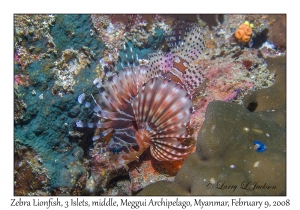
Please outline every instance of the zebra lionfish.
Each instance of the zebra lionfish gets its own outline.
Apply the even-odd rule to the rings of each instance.
[[[160,161],[172,161],[182,159],[192,152],[195,146],[188,141],[193,137],[188,135],[186,129],[193,111],[192,104],[192,94],[195,88],[199,86],[203,78],[192,62],[197,56],[201,54],[205,44],[203,40],[204,39],[199,27],[194,23],[176,21],[173,26],[174,30],[172,34],[165,38],[171,50],[169,53],[158,53],[150,56],[148,65],[131,65],[129,64],[116,74],[110,77],[102,84],[101,80],[95,78],[94,83],[99,89],[99,95],[95,100],[95,105],[86,101],[84,92],[78,98],[78,102],[94,110],[95,114],[101,119],[98,123],[84,123],[80,121],[76,122],[77,127],[100,128],[101,132],[93,137],[93,140],[99,142],[104,152],[108,151],[111,158],[111,163],[115,168],[119,168],[133,161],[145,151],[149,146],[151,154],[154,158]],[[103,137],[111,136],[107,142],[102,141]]]

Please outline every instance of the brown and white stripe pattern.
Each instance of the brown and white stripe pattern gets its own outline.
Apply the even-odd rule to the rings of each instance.
[[[181,159],[185,157],[191,152],[191,146],[183,146],[178,139],[182,139],[191,138],[186,133],[186,126],[190,119],[191,101],[190,97],[181,85],[177,84],[172,81],[161,78],[153,78],[144,85],[135,98],[132,103],[133,110],[138,128],[138,133],[141,132],[146,136],[143,136],[148,142],[152,156],[159,160],[165,160],[169,161]],[[141,141],[138,137],[136,141]]]
[[[182,85],[176,83],[159,75],[153,78],[148,78],[147,73],[149,67],[144,65],[135,67],[128,67],[110,78],[100,87],[100,95],[93,105],[85,100],[85,95],[83,94],[78,97],[78,102],[93,109],[95,114],[102,119],[97,123],[87,123],[77,122],[77,127],[101,128],[102,130],[99,134],[93,137],[93,141],[97,141],[111,133],[112,136],[109,141],[102,145],[107,148],[103,151],[113,151],[109,154],[121,156],[118,159],[121,164],[126,164],[132,161],[149,147],[152,155],[158,160],[165,160],[169,161],[181,159],[185,157],[191,152],[192,145],[185,146],[180,143],[190,137],[186,132],[186,127],[189,121],[191,112],[191,99]],[[106,104],[102,107],[100,104]]]
[[[98,128],[102,131],[93,138],[98,144],[102,138],[110,134],[111,138],[108,142],[102,143],[105,151],[110,151],[114,158],[120,165],[129,163],[134,160],[148,148],[150,147],[151,154],[158,160],[165,160],[169,161],[181,159],[187,156],[192,151],[193,146],[187,143],[187,139],[191,138],[186,132],[186,128],[189,122],[192,108],[191,97],[195,90],[202,82],[204,77],[199,66],[196,66],[194,61],[201,55],[205,47],[205,39],[200,27],[196,23],[182,22],[175,22],[173,33],[165,39],[170,47],[171,52],[167,53],[158,53],[154,54],[149,57],[149,65],[131,66],[129,62],[119,73],[112,76],[102,85],[101,80],[97,79],[93,82],[99,89],[99,95],[95,100],[95,106],[85,100],[84,93],[78,97],[78,102],[93,109],[95,113],[101,120],[97,123],[87,123],[77,122],[78,127]]]

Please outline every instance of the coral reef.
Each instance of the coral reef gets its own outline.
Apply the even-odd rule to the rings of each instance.
[[[62,97],[64,93],[68,93],[73,92],[72,86],[76,83],[75,78],[81,70],[87,67],[91,62],[91,60],[95,55],[90,49],[86,47],[82,47],[80,50],[68,49],[62,52],[62,57],[58,60],[54,62],[55,66],[52,71],[55,75],[56,80],[53,89],[52,87],[52,92],[54,95],[58,95]]]
[[[257,90],[254,92],[249,92],[245,97],[243,101],[244,105],[248,110],[252,112],[256,112],[260,113],[260,117],[261,117],[274,122],[280,125],[280,127],[285,128],[286,126],[286,74],[285,70],[286,60],[286,56],[280,56],[282,57],[271,58],[266,58],[267,64],[268,62],[268,67],[271,71],[276,73],[276,79],[273,86],[269,88],[261,89]]]
[[[174,176],[178,171],[180,168],[182,164],[183,160],[171,161],[173,162],[165,161],[159,161],[153,158],[150,153],[146,151],[143,155],[144,156],[139,158],[143,161],[140,161],[135,164],[131,164],[129,170],[129,175],[131,182],[131,192],[136,193],[148,185],[155,182],[163,180],[172,181],[174,180]]]
[[[55,15],[37,15],[31,14],[25,15],[15,14],[14,17],[14,35],[15,55],[14,57],[16,62],[20,65],[23,70],[31,63],[35,60],[41,60],[42,58],[49,57],[52,53],[57,54],[56,46],[50,33],[50,27],[54,25],[55,19]],[[43,49],[43,45],[47,45],[47,50]]]
[[[24,114],[27,107],[26,103],[22,99],[22,97],[17,88],[17,86],[14,86],[14,121],[15,123],[19,123],[21,119],[22,120],[24,118]]]
[[[42,167],[42,159],[33,151],[25,146],[20,144],[17,139],[15,139],[14,152],[14,196],[35,195],[45,196],[50,195],[48,190],[49,186],[49,182],[50,178],[49,177],[46,169]]]
[[[134,195],[147,186],[166,179],[159,194],[200,194],[199,189],[203,187],[203,183],[193,181],[194,176],[204,177],[212,184],[235,170],[237,176],[247,178],[251,183],[257,177],[268,176],[267,170],[286,174],[283,168],[284,153],[280,149],[285,129],[285,97],[281,71],[278,67],[281,61],[277,57],[285,54],[285,43],[281,39],[285,37],[285,15],[154,15],[147,14],[85,15],[23,15],[15,14],[14,53],[14,88],[15,152],[20,167],[15,166],[24,176],[15,175],[15,193],[21,195]],[[246,20],[254,24],[250,41],[246,43],[239,42],[235,37],[235,32]],[[240,162],[243,151],[247,156],[246,168],[253,172],[254,177],[242,171]],[[37,180],[28,185],[23,177],[34,177],[42,171],[45,183]],[[273,194],[286,194],[283,188],[284,184],[281,180]],[[206,189],[200,192],[206,194],[216,194],[220,192]],[[277,158],[281,159],[272,167],[268,163]],[[207,135],[204,131],[213,129],[216,134]],[[221,140],[217,133],[222,134],[228,141]],[[269,145],[274,136],[277,145]],[[215,117],[225,118],[217,124]],[[230,126],[235,128],[236,133],[230,132]],[[31,168],[30,163],[34,163],[36,170]],[[200,162],[200,169],[193,169]],[[274,103],[275,99],[280,100],[278,104]],[[237,161],[230,155],[235,154]],[[222,124],[225,130],[219,130]],[[278,131],[272,131],[277,125]],[[23,160],[20,154],[26,154]],[[235,191],[243,195],[244,191]],[[212,171],[207,167],[212,164]],[[219,171],[224,164],[224,171]]]
[[[104,51],[103,57],[100,61],[101,64],[99,68],[104,73],[104,66],[111,68],[113,64],[113,72],[122,69],[122,64],[126,65],[129,59],[133,60],[133,58],[128,58],[125,46],[126,44],[131,51],[133,56],[138,55],[140,59],[146,59],[150,50],[151,51],[159,47],[162,40],[162,34],[170,30],[169,26],[165,23],[165,19],[160,15],[117,15],[119,14],[111,15],[102,15],[91,15],[91,20],[93,24],[94,30],[91,30],[91,36],[98,34],[100,39],[105,43],[106,48]],[[115,64],[117,67],[115,70],[114,66]]]
[[[226,48],[230,48],[236,46],[242,45],[244,47],[256,48],[257,49],[261,47],[273,34],[276,36],[275,33],[271,33],[272,24],[275,23],[276,18],[281,15],[277,15],[271,16],[273,15],[255,14],[249,15],[245,14],[241,15],[233,14],[229,14],[227,15],[223,15],[222,21],[218,22],[217,26],[212,26],[213,30],[211,37],[218,40],[215,44],[219,49]],[[235,33],[241,24],[242,25],[245,21],[249,23],[249,27],[252,23],[253,28],[252,29],[252,34],[251,39],[247,43],[241,42],[235,37]],[[280,34],[285,32],[281,31],[285,31],[284,26],[280,30]],[[274,24],[278,26],[278,23]]]
[[[86,48],[82,37],[75,36],[64,40],[64,45],[59,44],[58,49],[56,53],[48,52],[48,46],[46,40],[41,32],[40,39],[32,39],[30,32],[27,38],[23,34],[19,35],[24,38],[21,41],[15,33],[15,52],[19,51],[21,44],[31,58],[36,57],[40,59],[33,59],[25,65],[21,65],[16,59],[21,59],[17,53],[15,55],[15,84],[14,99],[15,129],[14,133],[20,144],[25,145],[28,149],[34,150],[38,156],[43,160],[42,167],[46,169],[49,178],[47,194],[56,195],[63,194],[76,195],[83,194],[85,187],[89,169],[89,161],[83,157],[84,151],[80,146],[86,142],[77,142],[78,137],[75,135],[81,135],[73,129],[74,120],[79,114],[80,110],[76,102],[76,96],[66,92],[63,98],[52,95],[52,88],[55,84],[54,74],[51,69],[62,67],[55,64],[56,61],[63,61],[57,63],[69,65],[78,62],[76,67],[88,69],[90,68],[94,69],[98,63],[92,57],[92,51]],[[68,24],[64,22],[70,20],[63,15],[58,15],[59,18],[53,17],[61,24],[56,24],[50,28],[44,29],[53,35],[53,43],[60,40],[66,37],[59,35],[65,32],[65,30],[56,26]],[[71,87],[77,92],[80,92],[85,84],[90,82],[89,77],[94,77],[98,76],[97,72],[87,71],[76,71],[75,73],[80,74],[77,85]],[[89,41],[89,47],[98,46],[94,49],[95,57],[99,58],[102,44],[95,39]],[[70,43],[74,46],[73,50],[64,49],[63,47]],[[89,15],[80,15],[82,21],[89,21]],[[28,18],[32,20],[37,16],[29,15]],[[31,51],[28,45],[36,46]],[[61,70],[68,70],[67,65]],[[82,28],[89,27],[86,23]],[[18,173],[14,176],[17,180]],[[43,56],[45,52],[48,56]],[[58,77],[63,76],[59,73]]]
[[[108,179],[115,177],[114,168],[128,168],[127,164],[138,159],[142,152],[154,142],[143,130],[156,133],[164,131],[156,131],[155,123],[156,110],[151,111],[151,107],[156,107],[155,100],[148,110],[148,104],[154,93],[149,94],[151,89],[155,89],[155,93],[164,93],[152,78],[167,78],[182,85],[186,91],[186,95],[191,95],[196,112],[192,116],[187,131],[192,136],[200,129],[204,119],[204,114],[207,106],[211,101],[220,100],[228,102],[236,99],[240,104],[243,97],[248,91],[271,86],[274,80],[274,75],[269,72],[262,58],[257,58],[258,50],[252,50],[236,48],[230,51],[220,52],[207,41],[207,32],[198,25],[194,23],[182,21],[174,21],[172,25],[173,31],[165,39],[172,52],[166,53],[160,52],[149,55],[149,60],[146,65],[134,66],[138,64],[132,55],[132,64],[128,63],[118,74],[111,77],[102,85],[102,78],[94,80],[94,84],[100,89],[100,95],[95,99],[95,106],[85,99],[85,94],[79,95],[78,102],[95,111],[95,115],[103,119],[109,119],[95,123],[89,123],[77,122],[77,127],[98,128],[93,138],[94,142],[94,147],[91,152],[94,168],[92,177],[94,185],[105,187]],[[176,160],[171,147],[167,149],[164,145],[159,145],[160,155],[150,146],[151,154],[158,160]],[[132,188],[134,192],[148,184],[156,178],[150,178],[145,184]],[[137,174],[135,170],[130,170],[131,179],[135,187],[134,178]],[[109,72],[107,67],[113,65],[103,62],[104,72]],[[124,50],[133,55],[132,46],[128,51],[124,45]],[[145,167],[140,167],[139,171],[145,172]],[[189,154],[181,151],[183,157]],[[216,56],[216,51],[223,54]],[[162,79],[159,83],[166,85]],[[145,95],[149,96],[145,102]],[[129,53],[125,57],[130,58]],[[177,153],[182,149],[178,148]]]
[[[170,182],[162,181],[148,186],[137,195],[286,195],[286,151],[285,128],[285,116],[286,112],[285,107],[285,56],[280,59],[268,59],[268,66],[273,69],[276,69],[276,80],[273,86],[252,92],[244,101],[246,107],[236,104],[217,101],[211,102],[208,106],[206,112],[206,118],[197,138],[197,148],[195,153],[190,155],[184,162],[182,167],[176,175],[174,182]],[[262,153],[257,152],[257,149],[254,144],[258,140],[266,145],[267,150]],[[253,109],[253,102],[257,105]]]
[[[147,43],[149,38],[155,32],[156,28],[161,28],[164,32],[171,31],[168,25],[164,23],[165,19],[160,15],[142,15],[138,14],[124,15],[126,14],[121,15],[117,14],[111,15],[96,15],[91,15],[92,22],[95,30],[106,44],[109,50],[113,50],[116,49],[120,50],[126,41],[131,41],[135,46],[142,47]]]
[[[26,75],[18,74],[20,75],[15,75],[14,78],[15,85],[20,85],[26,87],[28,87],[30,85],[29,81],[29,77],[30,76]]]
[[[49,26],[52,26],[55,21],[55,16],[53,15],[45,15],[25,14],[19,15],[21,14],[15,14],[14,17],[15,36],[20,39],[21,36],[28,36],[33,34],[34,36],[38,38],[44,31],[48,31],[49,30]]]
[[[55,41],[56,47],[58,52],[61,52],[67,49],[71,49],[78,50],[84,46],[88,46],[87,47],[100,57],[103,53],[104,43],[96,38],[92,33],[91,35],[91,30],[93,29],[91,20],[90,15],[80,14],[56,14],[55,16],[56,20],[56,24],[50,28],[50,33]]]
[[[116,185],[108,190],[107,193],[102,194],[105,196],[113,196],[111,195],[118,196],[125,196],[132,195],[131,183],[130,180],[126,179],[122,180],[119,180]]]

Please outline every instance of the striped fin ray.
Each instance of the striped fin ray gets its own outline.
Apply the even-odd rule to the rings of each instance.
[[[113,121],[104,122],[92,123],[85,123],[80,120],[79,119],[76,123],[77,128],[78,127],[82,127],[82,128],[86,127],[87,128],[107,128],[112,127],[113,123]]]
[[[96,98],[97,104],[100,104],[102,108],[108,110],[112,111],[114,110],[113,108],[109,102],[107,98],[107,94],[108,95],[106,92],[104,87],[102,85],[99,89],[99,93]]]
[[[106,136],[113,131],[113,128],[108,128],[110,129],[107,129],[104,131],[93,137],[93,141],[97,140]]]
[[[159,160],[176,160],[184,158],[190,151],[191,146],[182,146],[178,139],[190,138],[190,136],[186,134],[186,125],[188,124],[190,116],[190,110],[192,106],[190,97],[181,85],[179,85],[170,80],[160,78],[154,78],[150,80],[140,89],[138,94],[132,102],[133,111],[136,118],[138,129],[146,130],[147,136],[145,139],[150,139],[151,143],[150,149],[153,156]]]
[[[143,65],[134,67],[131,66],[127,67],[117,74],[116,74],[111,77],[104,83],[103,87],[106,93],[103,94],[106,99],[114,110],[117,111],[125,109],[132,98],[135,97],[138,91],[144,83],[148,80],[146,74],[148,67],[149,66]]]
[[[167,127],[175,124],[175,122],[180,122],[180,124],[183,122],[189,122],[190,114],[191,103],[187,103],[190,101],[188,97],[185,96],[184,98],[179,98],[175,103],[171,105],[169,109],[164,112],[162,116],[157,119],[157,123],[155,123],[155,125],[159,130],[161,129],[163,130],[167,128]]]
[[[96,106],[85,100],[85,93],[82,93],[82,94],[78,96],[78,101],[79,103],[84,105],[86,107],[91,109],[92,110],[96,110],[100,108],[96,103]]]
[[[139,129],[144,129],[144,127],[140,127],[141,126],[145,126],[145,123],[142,122],[147,122],[149,117],[153,117],[151,115],[154,109],[153,110],[152,104],[154,103],[153,98],[153,96],[157,96],[154,100],[156,100],[161,96],[162,86],[162,79],[153,78],[153,79],[146,83],[146,84],[141,90],[137,96],[135,101],[137,105],[139,106],[132,110],[136,111],[135,114],[138,127],[139,125]]]
[[[138,64],[138,57],[136,53],[135,55],[132,47],[129,43],[125,43],[123,46],[124,54],[125,52],[125,58],[126,58],[122,63],[121,58],[120,56],[119,58],[120,60],[123,66],[124,66],[124,65],[128,67],[133,66],[133,67],[138,66],[139,62]]]
[[[192,145],[188,146],[181,145],[175,138],[168,138],[163,140],[157,140],[153,141],[153,143],[150,147],[150,151],[153,157],[154,157],[158,160],[163,161],[170,161],[179,160],[184,158],[189,154],[190,154],[192,147]]]
[[[130,92],[131,96],[133,96],[133,97],[137,95],[138,91],[136,83],[134,79],[136,76],[134,72],[132,71],[134,70],[128,69],[127,71],[123,71],[124,73],[124,80],[126,80],[127,84],[127,91]]]
[[[125,92],[125,96],[130,100],[137,94],[137,90],[135,85],[133,81],[132,80],[132,74],[133,76],[132,70],[127,70],[129,71],[122,71],[119,73],[120,83],[121,81],[123,91],[121,92]]]
[[[137,145],[138,144],[134,141],[130,141],[133,140],[130,136],[128,136],[124,133],[125,134],[118,133],[114,133],[113,137],[112,135],[111,143],[116,144],[116,143],[128,148],[129,150],[129,148]],[[111,145],[110,146],[111,148]]]
[[[111,84],[110,84],[105,87],[107,92],[107,93],[106,97],[108,102],[110,103],[114,110],[118,111],[123,108],[124,108],[124,106],[121,102],[117,96],[118,92],[115,92],[115,91]]]
[[[165,87],[165,89],[162,93],[160,97],[156,96],[155,97],[153,103],[153,113],[151,116],[151,123],[155,125],[156,126],[159,124],[161,117],[165,115],[167,111],[168,112],[172,110],[170,108],[173,103],[176,102],[177,96],[175,95],[185,92],[180,86],[181,85],[177,85],[171,81],[167,81],[167,87]]]
[[[110,119],[115,117],[115,113],[113,112],[106,111],[102,110],[102,109],[97,103],[94,98],[93,96],[93,98],[95,102],[96,105],[94,105],[89,102],[85,100],[85,95],[83,92],[80,96],[79,94],[78,101],[79,103],[84,105],[85,107],[89,108],[94,111],[97,115],[98,116],[104,118],[108,118]]]
[[[122,81],[127,80],[127,86],[124,86],[127,88],[128,86],[128,91],[130,91],[134,94],[132,94],[133,98],[137,93],[140,88],[148,81],[147,74],[146,75],[148,68],[149,70],[148,66],[144,65],[139,65],[141,66],[131,67],[127,67],[123,69],[123,74],[121,75],[125,75],[121,78],[119,79]]]
[[[192,23],[187,21],[183,21],[175,20],[172,24],[172,30],[173,28],[171,35],[166,36],[165,40],[170,48],[175,48],[179,46],[184,42],[184,38],[191,28]]]
[[[118,74],[120,75],[115,75],[112,79],[110,83],[115,93],[117,93],[116,96],[121,103],[121,104],[128,103],[129,103],[130,98],[132,98],[133,97],[128,90],[128,86],[125,81],[124,74],[124,72],[122,72]]]
[[[122,113],[121,109],[120,112],[114,112],[103,110],[97,103],[93,96],[92,96],[96,104],[96,105],[91,104],[91,103],[86,101],[85,99],[85,95],[83,92],[78,98],[79,103],[83,104],[87,107],[93,110],[98,117],[113,120],[123,120],[128,121],[133,119],[133,116],[129,115],[125,113]],[[88,127],[87,125],[86,127]]]
[[[135,117],[137,123],[138,129],[142,129],[144,128],[144,124],[142,124],[142,122],[143,114],[142,116],[143,110],[143,103],[139,102],[142,101],[144,101],[145,95],[145,87],[143,86],[139,91],[138,95],[135,98],[132,103],[133,105],[133,110]]]
[[[153,114],[157,114],[157,107],[159,107],[163,95],[167,95],[168,98],[170,98],[168,93],[170,89],[166,89],[168,82],[167,80],[160,78],[153,78],[153,79],[147,82],[145,86],[141,88],[138,94],[132,103],[133,109],[136,119],[137,124],[139,129],[145,129],[146,125],[145,122],[148,122],[148,125],[152,123],[153,118],[154,120]]]
[[[154,97],[150,100],[151,99],[148,99],[150,102],[148,106],[148,110],[146,114],[148,115],[147,122],[148,120],[150,125],[151,123],[153,126],[153,121],[155,118],[156,113],[157,115],[157,110],[161,110],[159,107],[161,106],[161,102],[164,100],[167,101],[172,99],[172,93],[170,92],[169,85],[168,87],[169,81],[167,80],[163,80],[160,78],[158,79],[157,80],[156,85],[157,89],[156,90],[153,94]],[[146,96],[150,98],[150,94]],[[165,96],[164,98],[162,97]]]
[[[190,114],[188,112],[188,114],[185,112],[191,108],[191,101],[184,89],[179,85],[174,85],[170,87],[169,88],[169,92],[172,94],[170,99],[166,97],[162,100],[157,108],[157,113],[153,116],[152,121],[152,123],[154,123],[158,130],[161,129],[165,129],[165,124],[164,123],[166,122],[170,124],[176,124],[176,122],[180,122],[180,123],[189,121]]]
[[[136,77],[135,77],[137,88],[138,91],[150,78],[147,77],[147,70],[150,68],[146,65],[141,65],[139,66],[138,67],[134,69],[134,72]]]
[[[186,127],[182,127],[181,129],[177,129],[177,130],[176,132],[175,127],[172,131],[172,134],[171,132],[167,134],[161,135],[163,134],[152,135],[153,138],[157,138],[161,139],[168,138],[177,138],[184,139],[191,138],[191,136],[185,133],[183,135],[182,133],[186,131]]]
[[[173,138],[190,138],[190,136],[185,133],[187,125],[187,123],[179,123],[179,124],[168,126],[164,129],[160,129],[160,131],[155,133],[153,133],[153,138],[164,138],[168,137]],[[185,134],[182,134],[183,133]]]
[[[153,79],[148,82],[147,83],[144,88],[142,88],[137,96],[133,102],[133,110],[136,117],[137,122],[138,126],[142,126],[146,122],[151,125],[152,125],[158,130],[162,130],[166,129],[168,124],[172,125],[176,125],[176,121],[180,124],[186,124],[189,120],[190,114],[191,102],[186,92],[181,86],[174,83],[161,78],[156,78],[158,79]]]
[[[114,133],[113,140],[128,148],[125,152],[130,152],[130,150],[129,148],[132,148],[138,151],[139,147],[136,141],[135,135],[136,131],[132,128],[129,128],[129,129],[122,131],[115,131]]]

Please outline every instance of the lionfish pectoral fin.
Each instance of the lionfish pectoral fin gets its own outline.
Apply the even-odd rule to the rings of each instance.
[[[92,123],[85,123],[80,120],[79,119],[76,123],[77,128],[78,127],[85,128],[108,128],[112,126],[113,122],[113,121],[104,122]]]
[[[113,131],[113,128],[110,128],[106,130],[93,137],[93,141],[97,140],[106,136]]]
[[[166,140],[157,140],[151,145],[150,150],[151,154],[158,160],[163,161],[172,161],[179,160],[184,158],[189,154],[191,153],[191,149],[193,148],[193,145],[185,146],[183,145],[174,138],[170,138]]]
[[[83,92],[82,94],[78,96],[78,101],[79,103],[84,105],[85,107],[89,108],[95,112],[97,113],[103,110],[101,108],[98,104],[93,96],[94,95],[91,95],[96,105],[94,105],[89,102],[85,100],[85,95]]]

